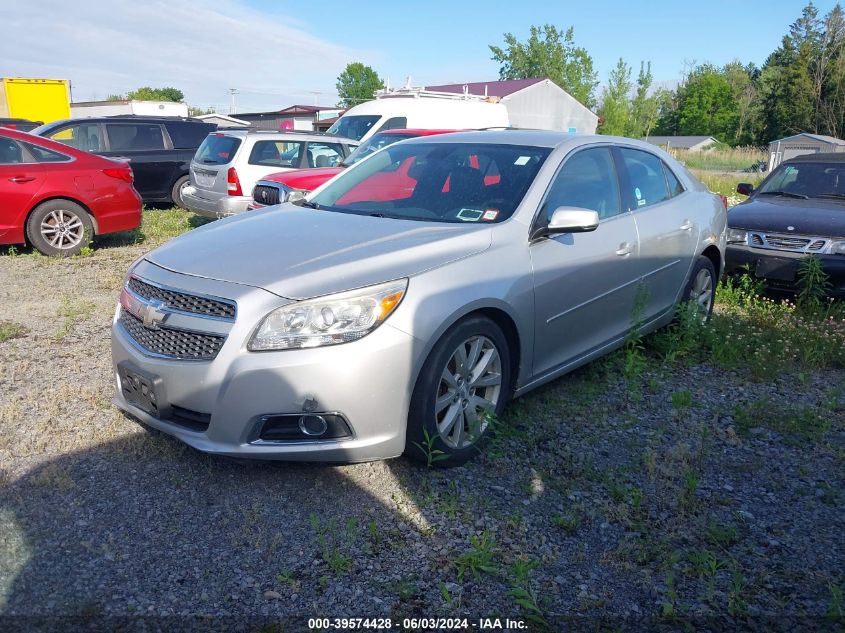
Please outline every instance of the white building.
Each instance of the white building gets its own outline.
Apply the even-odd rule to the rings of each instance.
[[[116,100],[112,101],[79,102],[70,104],[70,113],[72,118],[87,117],[95,117],[121,115],[168,116],[175,116],[188,117],[188,105],[182,102],[160,101]]]
[[[531,78],[433,86],[425,86],[426,90],[436,92],[464,93],[497,98],[507,108],[510,125],[517,128],[542,129],[594,134],[597,128],[599,117],[548,78]]]

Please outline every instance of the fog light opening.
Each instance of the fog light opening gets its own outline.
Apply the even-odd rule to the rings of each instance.
[[[325,434],[328,429],[328,424],[325,418],[319,415],[304,415],[299,418],[298,426],[303,433],[309,436],[320,436]]]

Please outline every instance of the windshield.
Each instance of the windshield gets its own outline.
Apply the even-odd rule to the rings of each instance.
[[[510,217],[518,206],[550,151],[546,148],[478,143],[436,143],[411,141],[403,144],[391,145],[358,166],[342,173],[320,192],[309,200],[308,206],[332,211],[420,221],[460,223],[489,223],[500,222]]]
[[[334,135],[356,140],[360,140],[375,124],[381,117],[380,115],[354,116],[344,115],[327,130],[328,134]]]
[[[226,164],[232,161],[237,150],[241,143],[240,138],[214,133],[207,136],[198,149],[194,157],[194,161],[201,164],[218,165]]]
[[[413,133],[405,134],[393,134],[377,133],[353,151],[347,158],[343,160],[342,164],[346,166],[350,166],[380,149],[396,142],[419,136]]]
[[[757,191],[757,195],[782,195],[799,198],[845,198],[845,163],[800,162],[779,166],[763,183]]]

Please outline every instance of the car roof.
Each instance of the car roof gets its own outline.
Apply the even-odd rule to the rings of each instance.
[[[241,138],[258,136],[272,138],[298,140],[313,140],[328,141],[345,142],[349,144],[358,144],[358,141],[339,136],[323,134],[318,132],[275,130],[239,129],[220,129],[211,133],[220,136],[231,136]]]
[[[784,161],[782,163],[811,162],[836,163],[845,162],[845,153],[839,152],[835,153],[821,153],[805,154],[794,157]]]
[[[436,135],[461,131],[456,129],[427,129],[405,128],[393,128],[395,129],[385,130],[377,133],[387,135],[401,135],[412,134],[418,136],[425,136]]]
[[[40,127],[51,128],[63,125],[83,122],[92,123],[131,122],[151,122],[162,123],[183,122],[206,125],[212,125],[200,119],[191,117],[171,116],[147,115],[110,115],[106,116],[76,117],[52,121]]]
[[[630,138],[595,134],[585,134],[546,130],[522,129],[508,128],[504,129],[496,128],[473,131],[463,131],[431,137],[422,137],[411,139],[405,142],[435,143],[442,142],[460,142],[486,144],[505,144],[552,148],[567,145],[577,146],[594,143],[603,143],[632,146],[664,157],[664,152],[652,144]]]

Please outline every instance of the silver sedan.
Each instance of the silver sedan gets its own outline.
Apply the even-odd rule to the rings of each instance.
[[[711,314],[715,284],[724,261],[726,214],[723,204],[674,159],[651,145],[623,138],[509,130],[460,133],[414,139],[389,146],[329,181],[297,206],[286,204],[218,221],[184,235],[147,254],[129,269],[114,320],[112,342],[117,406],[143,422],[206,452],[242,457],[349,462],[406,455],[441,465],[458,465],[476,454],[508,401],[624,344],[635,309],[643,333],[670,323],[679,302],[692,300],[704,319]]]

